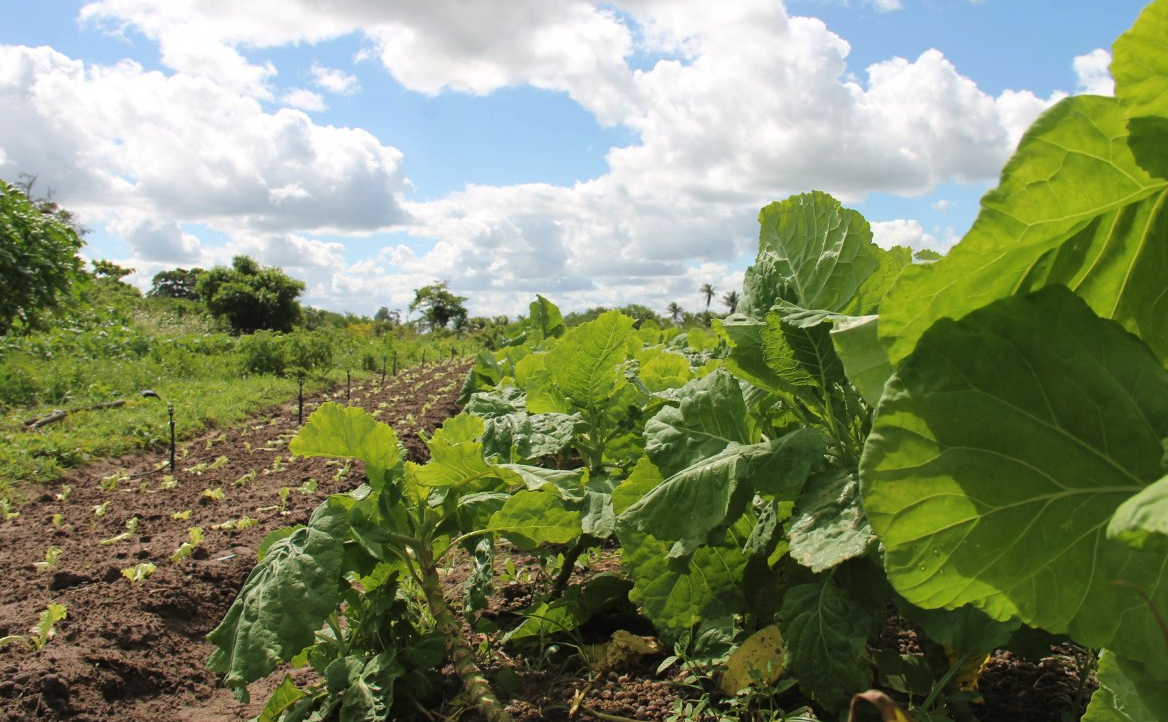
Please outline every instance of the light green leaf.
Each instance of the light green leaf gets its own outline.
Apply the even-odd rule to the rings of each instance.
[[[635,320],[615,311],[609,311],[590,322],[579,325],[567,332],[547,354],[546,365],[559,392],[577,409],[601,409],[608,398],[614,395],[620,386],[627,383],[618,370],[626,357],[625,342]]]
[[[384,481],[379,475],[368,473],[371,469],[380,470],[383,474],[394,468],[403,458],[401,447],[395,434],[391,427],[378,421],[366,411],[358,407],[348,407],[332,402],[326,402],[311,414],[304,425],[290,443],[289,448],[293,454],[306,457],[321,457],[354,458],[362,461],[367,465],[367,474],[377,487]]]
[[[795,196],[766,206],[759,212],[760,238],[758,260],[746,273],[741,312],[761,318],[778,300],[784,300],[806,309],[818,309],[856,315],[872,312],[883,294],[883,288],[877,288],[870,295],[860,292],[863,282],[881,267],[882,250],[873,243],[869,224],[858,212],[844,208],[829,195],[819,191]]]
[[[554,338],[562,336],[566,330],[559,307],[541,295],[537,294],[537,300],[532,302],[529,306],[529,322],[539,334],[539,338]]]
[[[344,506],[325,502],[313,514],[307,526],[274,543],[246,579],[238,596],[217,628],[207,636],[217,648],[207,661],[209,669],[226,675],[223,683],[232,689],[237,699],[248,701],[247,684],[266,676],[281,662],[286,662],[313,642],[315,633],[340,600],[339,582],[345,571],[341,563],[344,555],[344,541],[348,534],[347,512]]]
[[[804,375],[794,379],[788,379],[778,374],[768,363],[763,344],[763,332],[767,325],[766,321],[738,314],[714,322],[715,328],[725,337],[731,350],[725,361],[726,367],[736,376],[772,394],[791,394],[796,392],[799,384],[808,385],[812,381]],[[797,367],[792,361],[791,367]]]
[[[810,326],[796,326],[782,321],[778,313],[772,312],[767,315],[767,326],[762,332],[764,355],[769,366],[795,386],[813,386],[819,389],[828,389],[845,379],[843,367],[834,349],[830,336],[830,325],[826,323]]]
[[[797,585],[786,590],[777,619],[787,650],[785,665],[786,671],[798,679],[801,689],[831,712],[837,712],[847,706],[852,694],[869,687],[870,675],[865,656],[867,640],[878,630],[878,615],[835,584],[830,576],[823,576],[816,582]]]
[[[831,338],[849,380],[870,406],[875,407],[879,400],[885,383],[892,373],[892,368],[885,350],[878,337],[878,316],[872,315],[852,318],[838,323],[831,332]]]
[[[271,694],[256,722],[277,722],[286,710],[307,695],[305,691],[296,686],[289,675],[285,675],[281,683]]]
[[[613,510],[618,516],[664,480],[660,471],[647,456],[643,456],[634,467],[628,478],[614,489],[612,495]]]
[[[492,516],[487,528],[501,533],[522,547],[529,548],[542,543],[566,544],[579,536],[581,532],[581,513],[566,509],[563,501],[554,493],[521,490],[512,496],[499,511]]]
[[[1147,5],[1130,30],[1120,36],[1113,45],[1113,60],[1109,69],[1115,81],[1115,95],[1124,105],[1130,117],[1149,116],[1168,116],[1168,3],[1158,0]]]
[[[747,560],[740,550],[744,539],[729,534],[726,543],[714,546],[703,546],[687,559],[670,559],[667,555],[672,544],[638,532],[618,531],[623,550],[622,567],[636,580],[628,599],[641,606],[643,613],[661,630],[685,630],[704,620],[721,617],[741,611],[745,603],[741,585]]]
[[[723,450],[731,443],[748,444],[758,440],[758,432],[752,429],[739,382],[726,371],[718,370],[703,378],[691,381],[679,393],[679,407],[666,406],[647,422],[645,428],[645,452],[664,475],[670,475]]]
[[[789,526],[788,536],[791,557],[817,574],[850,559],[861,556],[873,545],[875,538],[859,503],[858,482],[854,475],[837,469],[814,476],[806,484],[796,506],[796,513]]]
[[[693,376],[688,359],[683,355],[665,350],[658,347],[654,347],[643,350],[639,357],[639,364],[638,377],[647,389],[651,392],[658,393],[671,389],[683,387]]]
[[[1168,477],[1163,477],[1122,503],[1111,518],[1107,530],[1107,536],[1136,549],[1162,554],[1168,550]]]
[[[523,612],[525,620],[504,635],[503,642],[516,642],[534,637],[542,638],[574,630],[602,611],[627,602],[631,584],[627,579],[614,574],[602,573],[591,577],[583,586],[571,585],[561,598],[548,602],[541,602]]]
[[[1043,114],[1029,129],[1003,171],[1000,185],[982,198],[981,211],[967,236],[939,261],[907,267],[880,306],[879,332],[894,367],[901,363],[929,327],[940,318],[959,319],[975,309],[1022,290],[1034,290],[1045,284],[1066,284],[1078,292],[1100,316],[1115,319],[1144,338],[1164,361],[1168,358],[1168,294],[1163,293],[1163,279],[1168,271],[1168,244],[1164,244],[1167,180],[1152,177],[1138,165],[1128,144],[1127,118],[1123,106],[1113,98],[1081,95],[1065,99]]]
[[[627,509],[618,519],[618,527],[623,530],[635,530],[650,534],[660,540],[676,540],[680,545],[670,552],[671,556],[690,553],[705,541],[712,530],[733,523],[742,513],[753,491],[747,484],[739,485],[749,468],[749,462],[744,460],[741,445],[733,444],[722,452],[700,461],[668,478]]]
[[[1167,558],[1135,551],[1105,536],[1110,517],[1122,503],[1161,477],[1162,439],[1168,436],[1168,374],[1143,344],[1112,322],[1097,318],[1082,301],[1062,287],[1052,285],[1034,294],[1005,298],[956,322],[943,320],[923,336],[917,348],[888,383],[861,461],[862,501],[868,520],[886,549],[885,564],[892,585],[913,604],[928,608],[973,605],[999,621],[1018,616],[1026,624],[1069,635],[1085,646],[1109,646],[1131,658],[1164,661],[1165,655],[1152,619],[1140,600],[1111,582],[1123,579],[1163,601],[1168,595]]]
[[[1100,687],[1094,692],[1082,722],[1163,722],[1164,710],[1168,709],[1168,686],[1161,680],[1152,679],[1138,665],[1119,657],[1111,650],[1104,650],[1100,657],[1096,676]]]

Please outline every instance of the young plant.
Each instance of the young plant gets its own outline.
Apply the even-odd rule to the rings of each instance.
[[[188,540],[182,543],[170,557],[172,562],[177,563],[182,560],[191,556],[195,549],[202,543],[203,537],[203,529],[200,527],[191,527],[188,531]]]
[[[469,698],[490,722],[505,722],[511,719],[491,690],[462,631],[462,624],[443,594],[438,568],[452,548],[468,548],[476,560],[476,586],[489,582],[494,534],[503,534],[528,549],[541,542],[567,543],[580,535],[580,514],[566,509],[554,486],[510,493],[525,484],[518,470],[486,462],[482,455],[482,421],[465,415],[451,420],[430,439],[431,461],[424,466],[402,463],[403,453],[392,429],[360,409],[327,402],[312,414],[290,446],[295,455],[355,458],[363,462],[368,483],[350,493],[332,495],[315,510],[306,527],[273,534],[263,545],[261,558],[223,622],[208,637],[218,648],[208,662],[242,700],[247,698],[247,684],[273,672],[277,664],[307,651],[308,660],[328,682],[324,687],[278,694],[286,701],[269,703],[273,715],[286,711],[298,716],[314,709],[322,718],[338,711],[342,718],[384,717],[396,704],[407,704],[434,686],[433,672],[442,666],[444,647]]]
[[[41,613],[37,624],[31,628],[29,635],[10,635],[0,638],[0,649],[10,644],[19,642],[24,644],[33,651],[40,651],[55,634],[55,624],[67,618],[67,608],[63,604],[49,603],[46,609]]]
[[[63,550],[60,547],[50,546],[46,551],[44,561],[33,562],[38,571],[47,571],[56,568],[58,560]]]
[[[129,540],[136,533],[139,522],[139,518],[135,516],[126,522],[126,531],[119,534],[113,537],[99,541],[100,546],[111,546]]]
[[[128,579],[131,584],[134,584],[143,581],[155,572],[158,568],[153,563],[147,562],[142,562],[136,565],[122,569],[121,574]]]

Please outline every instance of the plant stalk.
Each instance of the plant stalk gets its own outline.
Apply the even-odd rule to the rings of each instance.
[[[465,692],[488,722],[514,722],[513,718],[504,708],[474,659],[474,653],[463,638],[461,625],[450,608],[442,592],[436,569],[433,564],[419,563],[423,590],[431,613],[443,638],[452,663],[462,682]]]

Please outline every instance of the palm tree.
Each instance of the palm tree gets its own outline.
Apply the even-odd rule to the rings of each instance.
[[[716,291],[712,285],[707,282],[700,287],[699,291],[705,298],[706,311],[708,315],[710,305],[712,298],[716,295]]]
[[[740,301],[740,295],[736,290],[732,290],[722,296],[722,301],[729,309],[729,314],[734,314]]]
[[[666,309],[672,322],[675,326],[680,324],[684,311],[682,307],[676,302],[671,302]]]

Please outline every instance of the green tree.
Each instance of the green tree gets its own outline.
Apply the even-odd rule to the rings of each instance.
[[[440,281],[415,290],[415,298],[408,307],[411,312],[421,308],[422,318],[431,329],[445,328],[452,323],[455,328],[461,328],[467,323],[468,313],[463,304],[468,298],[455,295],[449,291],[447,281]]]
[[[675,326],[681,323],[684,313],[683,308],[676,302],[671,302],[667,308],[667,312],[671,321]]]
[[[722,296],[722,301],[729,309],[729,314],[734,314],[740,301],[740,294],[735,290],[731,290]]]
[[[84,242],[69,213],[48,200],[34,201],[19,187],[0,180],[0,335],[8,334],[16,325],[29,329],[42,325],[45,313],[58,310],[68,296],[73,282],[83,276],[83,261],[77,254]]]
[[[231,268],[218,266],[200,276],[196,285],[198,296],[203,299],[212,314],[226,319],[235,333],[249,333],[259,330],[290,331],[301,317],[302,312],[298,299],[306,287],[304,282],[287,276],[281,269],[274,267],[262,267],[252,258],[240,255],[233,258]]]
[[[152,286],[147,295],[151,297],[180,298],[178,299],[198,300],[197,283],[199,278],[205,271],[201,268],[186,269],[182,268],[178,268],[160,272],[152,278]]]

